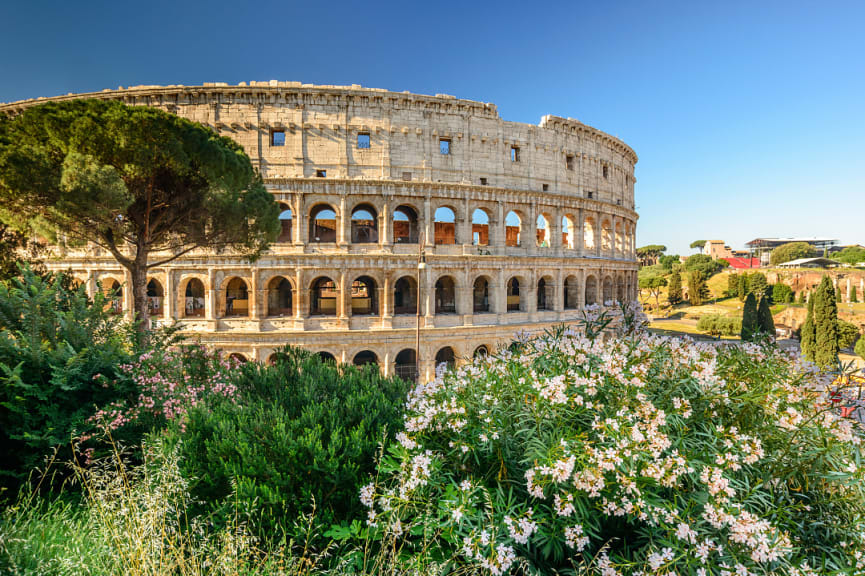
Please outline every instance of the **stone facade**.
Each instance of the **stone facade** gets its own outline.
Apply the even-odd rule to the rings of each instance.
[[[137,87],[0,105],[7,114],[50,100],[101,98],[161,108],[206,125],[242,144],[283,210],[283,235],[265,256],[253,265],[227,252],[195,251],[152,272],[151,292],[154,316],[164,322],[179,320],[204,343],[250,359],[264,360],[284,343],[303,346],[346,362],[375,360],[386,373],[413,374],[417,364],[422,379],[430,378],[438,361],[460,360],[510,341],[516,331],[536,332],[577,318],[583,305],[636,298],[637,285],[634,196],[636,154],[624,142],[575,120],[545,115],[538,126],[504,121],[493,105],[443,95],[427,96],[361,88],[270,82],[231,85]],[[71,270],[92,289],[130,282],[123,269],[101,248],[62,251],[50,267]],[[131,297],[125,289],[122,306],[129,314]],[[420,334],[419,363],[414,358],[416,334]],[[426,267],[417,264],[422,249]]]

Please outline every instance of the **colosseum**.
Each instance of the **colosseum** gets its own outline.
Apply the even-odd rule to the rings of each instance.
[[[238,358],[264,360],[285,343],[302,346],[342,362],[377,363],[385,373],[427,380],[440,363],[452,363],[494,350],[520,331],[533,333],[578,319],[581,307],[610,300],[634,300],[637,288],[634,195],[636,154],[625,142],[576,120],[547,115],[536,125],[503,121],[494,105],[440,94],[431,96],[364,88],[270,81],[196,86],[143,86],[0,105],[0,111],[12,112],[47,101],[80,98],[117,99],[127,104],[157,107],[201,123],[241,143],[281,207],[282,236],[260,260],[252,263],[229,254],[198,250],[153,271],[148,287],[152,315],[162,322],[182,321],[185,331]],[[131,302],[125,270],[100,248],[59,249],[49,268],[71,270],[89,289],[120,290],[119,306],[130,315]]]

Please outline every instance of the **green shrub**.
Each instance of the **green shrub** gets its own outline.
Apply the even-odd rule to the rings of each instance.
[[[300,349],[288,348],[278,354],[274,365],[247,363],[238,370],[233,382],[237,389],[237,401],[227,399],[191,409],[182,425],[172,427],[171,437],[181,439],[183,471],[190,478],[193,496],[207,502],[217,517],[230,518],[238,507],[251,515],[259,532],[272,534],[294,521],[300,512],[309,512],[315,499],[317,521],[325,524],[353,519],[360,513],[357,490],[373,470],[375,452],[387,435],[392,435],[402,427],[401,414],[407,386],[401,379],[382,377],[375,366],[362,368],[322,361],[319,356]]]
[[[20,276],[0,284],[0,458],[4,464],[0,468],[0,485],[13,490],[26,478],[33,468],[41,465],[54,446],[69,446],[74,432],[82,430],[98,405],[107,404],[130,391],[103,385],[102,377],[112,378],[119,365],[128,359],[128,333],[121,327],[119,318],[106,310],[107,303],[100,290],[91,301],[82,287],[72,288],[63,274],[42,276],[23,268]]]
[[[865,337],[860,337],[857,341],[855,346],[854,351],[857,355],[863,359],[865,359]]]
[[[792,303],[794,300],[794,294],[791,288],[785,284],[780,282],[772,285],[772,299],[774,303]]]
[[[683,264],[685,271],[700,271],[705,278],[709,278],[716,273],[721,271],[726,266],[730,264],[725,260],[718,259],[716,260],[707,255],[701,254],[695,254],[687,258]]]
[[[643,334],[596,340],[561,332],[526,343],[514,352],[479,360],[411,392],[406,415],[406,433],[381,462],[376,480],[363,488],[360,496],[369,508],[369,526],[383,534],[399,534],[406,549],[425,554],[431,541],[439,544],[430,553],[453,560],[455,571],[486,568],[492,573],[550,573],[583,564],[593,573],[660,574],[744,574],[863,573],[865,544],[865,491],[858,424],[832,414],[827,397],[812,387],[818,380],[788,354],[771,345],[713,346]]]
[[[739,318],[715,314],[707,314],[701,316],[698,321],[697,326],[697,330],[716,336],[735,336],[740,334],[743,321]]]
[[[845,349],[853,347],[860,336],[858,328],[852,323],[839,319],[837,324],[838,336],[838,347],[841,349]]]

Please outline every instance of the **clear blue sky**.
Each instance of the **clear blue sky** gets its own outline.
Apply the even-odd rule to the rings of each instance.
[[[0,29],[0,101],[143,84],[197,84],[208,81],[291,80],[324,84],[352,84],[430,94],[441,93],[496,103],[504,119],[535,123],[546,113],[573,117],[622,138],[637,151],[638,244],[659,243],[683,254],[694,239],[723,239],[736,248],[756,236],[830,236],[865,245],[865,2],[664,1],[602,2],[392,2],[165,2],[113,2],[14,2],[5,4]]]

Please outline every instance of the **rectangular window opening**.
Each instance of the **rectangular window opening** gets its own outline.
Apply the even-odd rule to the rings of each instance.
[[[411,181],[412,179],[412,173],[410,172],[403,172],[402,175],[402,180],[407,181]]]
[[[603,176],[606,180],[608,178],[609,174],[609,170],[608,166],[603,166]]]
[[[359,133],[357,137],[357,149],[370,149],[370,133]]]
[[[319,178],[326,178],[326,170],[316,170],[316,177]]]
[[[511,149],[510,153],[510,157],[512,162],[519,162],[520,160],[520,148],[517,146],[512,146]]]
[[[285,131],[280,130],[276,131],[271,131],[271,146],[285,146]]]
[[[483,177],[481,177],[480,180],[480,184],[485,186],[486,184],[487,186],[487,178]]]
[[[567,155],[566,158],[566,168],[569,170],[573,171],[574,169],[574,156],[572,155]]]
[[[447,138],[442,138],[439,140],[440,146],[440,154],[445,155],[450,155],[451,151],[451,140]]]
[[[588,194],[588,198],[591,199],[593,198],[593,193],[594,192],[590,191],[586,194]]]
[[[542,190],[545,192],[549,190],[549,184],[543,184],[542,186]]]

